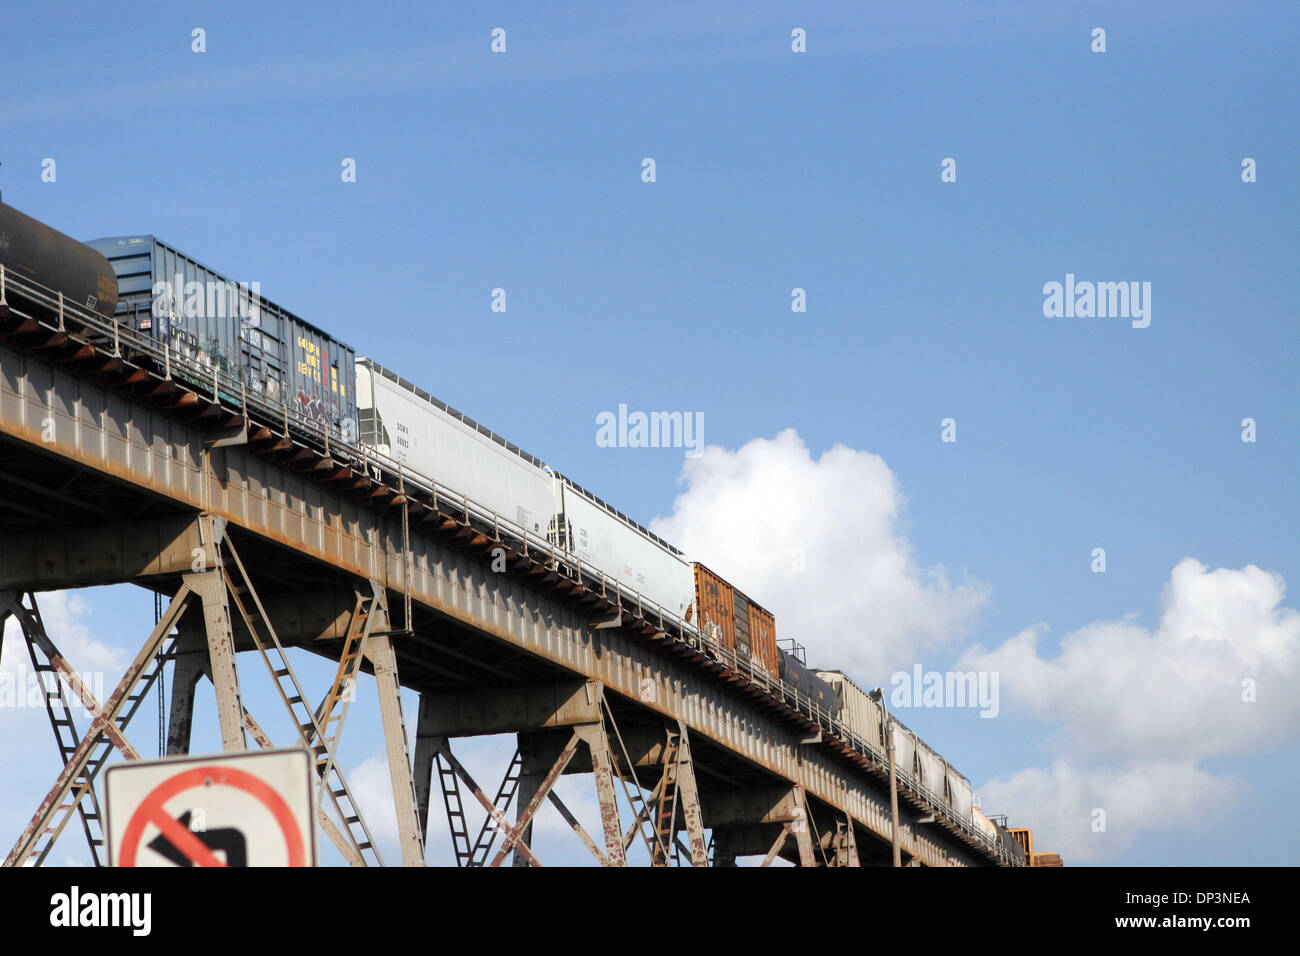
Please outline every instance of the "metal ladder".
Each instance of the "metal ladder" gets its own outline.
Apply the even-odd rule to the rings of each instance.
[[[439,780],[458,867],[468,867],[474,851],[470,845],[468,831],[455,770],[440,749],[435,755],[435,763],[439,776]]]
[[[47,824],[36,836],[26,857],[29,865],[41,865],[64,828],[73,809],[79,808],[88,794],[94,799],[93,782],[115,747],[102,729],[96,735],[84,768],[72,781],[63,802],[56,807]],[[158,653],[150,655],[148,666],[134,683],[133,692],[125,698],[113,721],[117,732],[124,740],[124,730],[162,670],[163,665],[173,657],[179,635],[170,631],[161,638]],[[97,800],[95,806],[95,829],[100,830],[99,845],[103,844],[102,829],[98,822]],[[124,755],[131,759],[139,759],[139,755],[127,744],[127,751]],[[72,758],[72,751],[64,751],[65,768]],[[92,854],[99,858],[92,843]],[[91,832],[88,827],[88,840]]]
[[[668,866],[668,850],[674,847],[675,840],[678,787],[678,760],[681,737],[679,731],[667,730],[665,743],[663,777],[656,813],[656,841],[652,849],[652,865]]]
[[[25,641],[34,671],[40,676],[39,680],[63,765],[68,765],[81,738],[76,728],[57,668],[50,664],[36,642],[29,638]],[[97,867],[103,865],[100,854],[104,844],[102,817],[95,789],[92,784],[84,792],[76,807],[83,826],[93,863]],[[25,609],[35,626],[44,634],[44,626],[34,599],[30,608]],[[53,675],[52,680],[44,675]]]
[[[506,774],[493,801],[498,810],[504,815],[514,799],[522,772],[523,756],[517,748]],[[470,853],[468,865],[472,867],[482,867],[486,865],[487,858],[500,830],[490,813],[485,819],[475,844]]]
[[[302,744],[316,754],[316,766],[323,788],[329,795],[349,839],[363,863],[383,866],[383,860],[346,784],[335,763],[335,756],[313,712],[306,703],[302,689],[274,632],[268,629],[269,641],[262,636],[260,618],[249,615],[242,596],[251,590],[234,581],[228,562],[221,567],[227,588],[247,626],[273,677],[273,682],[294,718]],[[247,574],[239,557],[232,547],[225,547],[226,551],[246,582]],[[326,758],[322,769],[317,740],[326,748]]]
[[[299,725],[303,733],[314,733],[317,726],[323,737],[311,749],[315,760],[317,776],[323,781],[332,768],[333,755],[335,751],[349,704],[354,697],[355,683],[364,653],[364,645],[369,633],[369,620],[375,604],[375,595],[359,592],[351,623],[340,653],[338,672],[330,691],[315,713],[315,724]]]

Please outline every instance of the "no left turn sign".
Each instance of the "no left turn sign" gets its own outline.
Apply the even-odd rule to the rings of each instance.
[[[110,866],[316,866],[314,818],[314,785],[310,753],[302,748],[206,757],[188,757],[114,765],[106,770],[106,818]]]

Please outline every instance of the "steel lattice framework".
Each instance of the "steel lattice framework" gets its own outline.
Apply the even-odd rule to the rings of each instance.
[[[64,768],[7,856],[6,865],[40,863],[75,816],[98,864],[104,840],[95,778],[111,754],[140,759],[123,732],[166,667],[171,667],[166,753],[188,753],[197,681],[211,681],[225,751],[273,743],[241,700],[240,669],[264,666],[297,730],[296,742],[315,754],[322,831],[353,866],[384,863],[336,757],[359,676],[375,677],[404,865],[422,865],[435,773],[460,866],[541,865],[529,843],[536,813],[549,803],[601,865],[624,865],[632,845],[644,844],[652,865],[729,865],[741,854],[826,866],[888,865],[893,831],[886,757],[767,675],[548,544],[477,508],[472,501],[249,400],[237,383],[127,340],[119,327],[0,272],[0,625],[14,617],[33,667],[47,683],[47,708]],[[36,599],[39,591],[133,582],[164,596],[165,606],[122,679],[103,702],[95,699],[45,628]],[[913,781],[900,781],[899,844],[909,865],[1007,865],[1016,862]],[[452,751],[459,736],[517,734],[517,750],[494,792],[480,787]],[[591,774],[601,812],[601,833],[588,833],[553,788],[565,773]],[[338,662],[334,680],[311,698],[289,661],[291,647]],[[414,753],[409,752],[400,691],[419,692]],[[69,695],[93,715],[88,729],[78,732]],[[478,806],[476,830],[466,814],[467,793]]]

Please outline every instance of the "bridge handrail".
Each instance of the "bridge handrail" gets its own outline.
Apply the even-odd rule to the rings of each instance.
[[[123,343],[161,363],[165,376],[171,378],[174,369],[188,373],[190,385],[210,386],[214,402],[237,401],[245,418],[256,408],[265,420],[283,425],[285,437],[307,448],[288,434],[291,421],[301,434],[317,438],[327,454],[372,473],[372,467],[389,473],[431,495],[435,508],[440,499],[458,505],[462,514],[492,528],[497,541],[505,536],[524,546],[545,553],[555,569],[573,569],[580,584],[584,576],[600,583],[602,597],[613,590],[617,607],[625,607],[624,598],[646,619],[657,618],[661,626],[667,620],[688,644],[704,649],[715,659],[741,673],[823,729],[875,762],[887,766],[887,754],[850,730],[840,719],[794,687],[682,618],[597,568],[464,495],[366,446],[348,435],[344,427],[301,414],[286,397],[277,403],[256,392],[250,395],[242,373],[233,375],[216,364],[199,361],[158,340],[64,298],[61,294],[23,277],[10,274],[0,264],[0,304],[13,308],[6,298],[10,289],[54,312],[59,322],[55,332],[69,334],[65,325],[68,318],[113,340],[113,356],[139,368],[121,355]],[[1000,859],[1010,860],[1002,844],[954,812],[951,807],[902,768],[895,768],[900,791],[907,790]]]

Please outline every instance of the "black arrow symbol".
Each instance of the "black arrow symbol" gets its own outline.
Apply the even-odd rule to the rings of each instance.
[[[224,851],[228,867],[247,867],[247,853],[246,840],[241,831],[233,828],[219,828],[193,833],[208,849]],[[186,867],[196,864],[190,859],[169,840],[165,834],[160,833],[155,839],[148,844],[148,848],[156,852],[175,865]],[[186,829],[190,829],[191,811],[186,810],[176,821]]]

